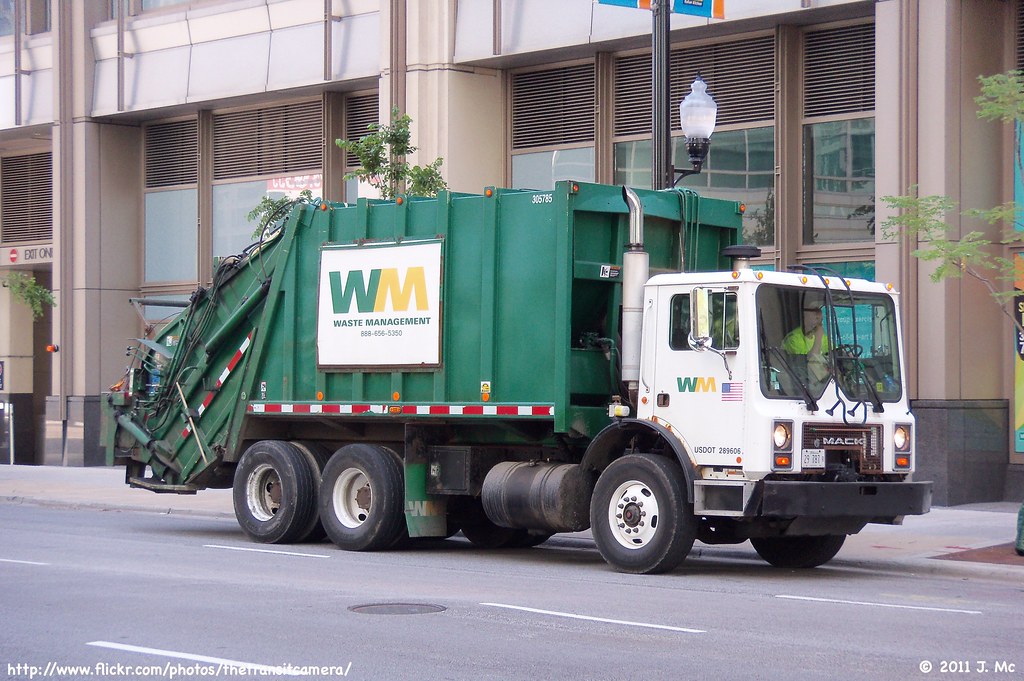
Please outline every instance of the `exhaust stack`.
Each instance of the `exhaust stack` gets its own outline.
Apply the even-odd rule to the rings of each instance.
[[[623,197],[629,209],[629,238],[623,258],[622,371],[622,379],[626,384],[630,399],[635,405],[639,385],[641,340],[643,312],[643,288],[649,277],[649,254],[644,250],[643,237],[643,206],[637,194],[631,188],[623,186]]]

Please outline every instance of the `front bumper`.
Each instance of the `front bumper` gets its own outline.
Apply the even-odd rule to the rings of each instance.
[[[908,515],[921,515],[930,511],[932,494],[932,482],[822,482],[765,480],[761,489],[760,499],[751,498],[746,515],[787,518],[843,518],[888,519]],[[760,508],[750,508],[756,504]]]

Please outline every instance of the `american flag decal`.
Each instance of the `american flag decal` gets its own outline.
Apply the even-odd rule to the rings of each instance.
[[[743,401],[744,385],[742,382],[723,382],[721,389],[721,397],[722,401]]]

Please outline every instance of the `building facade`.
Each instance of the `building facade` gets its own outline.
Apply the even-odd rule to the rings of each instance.
[[[263,196],[297,195],[303,188],[330,200],[353,200],[369,190],[344,177],[356,164],[333,141],[357,137],[396,108],[412,116],[416,163],[444,157],[443,173],[453,190],[479,193],[487,185],[545,189],[561,178],[651,187],[651,12],[579,0],[0,0],[0,276],[23,270],[54,291],[58,304],[38,319],[5,288],[0,289],[0,399],[6,431],[0,453],[4,462],[99,465],[99,398],[124,372],[126,344],[176,309],[167,304],[210,282],[216,260],[244,249],[254,229],[245,216]],[[1014,199],[1014,134],[1006,126],[976,117],[977,77],[1016,68],[1021,62],[1021,3],[1016,0],[726,0],[724,20],[672,17],[670,99],[674,110],[698,72],[719,104],[719,117],[705,171],[684,183],[706,194],[745,202],[744,240],[763,249],[757,266],[825,265],[843,274],[893,282],[901,290],[910,393],[919,422],[919,479],[935,479],[937,504],[1019,497],[1024,487],[1024,445],[1015,435],[1024,398],[1015,394],[1016,333],[982,285],[970,279],[932,283],[909,238],[887,238],[880,224],[890,215],[880,197],[917,191],[950,196],[964,209],[988,207]],[[996,238],[1001,230],[953,213],[947,218],[954,235],[979,229]],[[674,112],[673,156],[680,166],[686,157]]]

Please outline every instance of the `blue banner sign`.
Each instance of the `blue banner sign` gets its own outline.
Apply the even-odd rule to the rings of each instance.
[[[671,0],[671,11],[675,13],[714,18],[724,19],[724,0]],[[599,3],[641,9],[651,9],[651,0],[598,0]]]

